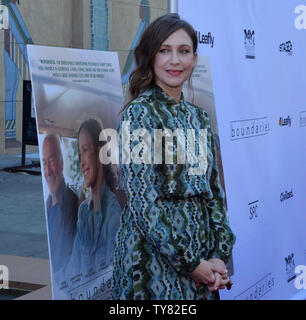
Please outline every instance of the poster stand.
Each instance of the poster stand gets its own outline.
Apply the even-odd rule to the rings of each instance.
[[[37,135],[35,115],[32,117],[31,110],[31,102],[32,90],[31,81],[27,80],[23,80],[23,118],[22,141],[21,162],[21,166],[17,166],[9,167],[3,169],[4,171],[16,173],[17,172],[23,172],[34,175],[41,175],[40,166],[40,160],[32,160],[32,164],[26,164],[26,145],[34,145],[38,146],[38,142]]]

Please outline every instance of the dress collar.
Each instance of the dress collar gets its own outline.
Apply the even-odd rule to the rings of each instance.
[[[153,87],[154,97],[158,100],[156,101],[160,100],[164,102],[167,106],[168,107],[176,107],[180,105],[183,105],[184,101],[184,96],[182,91],[180,99],[178,102],[173,98],[167,94],[164,90],[157,85],[156,85]]]

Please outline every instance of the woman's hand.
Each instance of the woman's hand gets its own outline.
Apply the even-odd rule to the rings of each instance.
[[[215,291],[221,289],[225,289],[226,285],[231,281],[227,276],[225,277],[220,275],[222,274],[219,273],[215,273],[216,282],[211,285],[207,285],[208,289],[211,291]]]
[[[228,271],[227,271],[225,263],[224,264],[223,260],[216,258],[212,258],[208,259],[208,262],[212,263],[214,266],[218,267],[218,268],[223,270],[224,271],[219,273],[221,274],[226,274],[226,276]]]
[[[211,258],[207,260],[220,270],[224,270],[221,272],[215,272],[216,281],[215,281],[214,285],[208,286],[208,289],[212,291],[214,291],[220,289],[224,289],[229,282],[231,281],[229,277],[228,276],[228,272],[226,269],[225,263],[220,259],[216,258]]]
[[[221,264],[215,263],[209,261],[203,260],[202,259],[200,263],[198,266],[194,271],[190,273],[190,277],[197,283],[197,286],[204,284],[207,285],[208,289],[212,291],[216,290],[215,288],[223,285],[224,280],[222,279],[223,275],[227,274],[226,268],[220,267]]]
[[[202,259],[199,266],[191,273],[190,272],[190,277],[196,282],[196,286],[198,287],[204,284],[207,285],[208,290],[213,291],[220,289],[224,289],[230,281],[228,277],[226,267],[224,262],[220,259],[212,258],[207,261]]]

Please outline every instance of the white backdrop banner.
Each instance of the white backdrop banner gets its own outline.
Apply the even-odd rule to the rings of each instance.
[[[178,0],[178,12],[182,18],[192,23],[197,33],[199,55],[209,57],[219,133],[230,224],[237,237],[233,253],[234,272],[232,279],[234,285],[230,291],[222,290],[220,299],[306,299],[306,291],[299,282],[300,277],[295,268],[300,265],[306,265],[306,217],[305,210],[306,172],[305,168],[306,158],[305,146],[306,126],[306,32],[303,25],[303,7],[300,0],[275,1],[249,0]]]

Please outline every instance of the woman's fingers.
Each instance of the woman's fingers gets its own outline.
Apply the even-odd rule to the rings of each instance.
[[[213,266],[214,271],[218,272],[222,275],[224,274],[228,275],[227,274],[228,271],[227,271],[225,263],[220,259],[216,258],[211,258],[208,260]]]
[[[201,260],[200,264],[198,266],[194,271],[190,273],[190,277],[195,281],[202,284],[211,284],[215,282],[215,277],[214,273],[212,269],[212,264],[204,260]]]
[[[216,279],[214,283],[207,284],[207,286],[208,290],[213,291],[215,291],[221,289],[226,289],[224,288],[228,286],[231,281],[229,277],[223,278],[223,276],[221,274],[217,273],[215,273],[215,279]]]
[[[227,271],[224,264],[222,260],[218,259],[212,259],[209,261],[201,260],[200,264],[189,276],[196,282],[196,287],[200,287],[201,285],[205,284],[210,291],[215,291],[219,289],[223,289],[229,285],[231,281],[227,275]]]
[[[215,273],[215,276],[216,280],[214,285],[214,289],[217,290],[218,290],[219,287],[221,282],[222,281],[221,276],[219,273]]]

